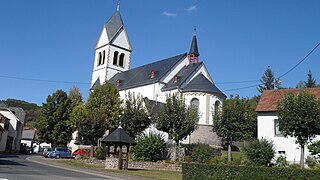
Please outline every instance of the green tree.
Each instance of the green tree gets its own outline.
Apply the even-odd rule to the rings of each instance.
[[[195,109],[190,107],[185,104],[184,99],[180,98],[177,94],[172,94],[174,95],[169,95],[166,100],[166,103],[163,108],[156,116],[155,118],[156,126],[157,129],[167,133],[169,134],[169,138],[173,139],[176,143],[178,145],[180,140],[184,139],[194,131],[196,127],[196,122],[200,121],[199,120],[199,118],[198,111]]]
[[[309,70],[307,81],[304,81],[304,87],[307,88],[312,88],[316,87],[316,80],[313,78],[311,70]]]
[[[275,87],[275,80],[276,80],[273,72],[270,67],[269,65],[266,71],[265,69],[265,71],[263,75],[261,80],[259,81],[263,84],[262,85],[258,85],[258,91],[262,94],[264,90],[273,90]]]
[[[264,139],[260,140],[256,140],[250,143],[248,147],[246,148],[245,149],[245,153],[251,164],[259,166],[268,166],[273,158],[274,158],[275,152],[274,148],[273,143]]]
[[[224,100],[222,109],[213,114],[214,124],[213,130],[216,132],[219,137],[222,137],[225,142],[228,146],[228,160],[231,161],[231,144],[235,141],[249,139],[254,137],[256,133],[257,129],[256,124],[256,120],[257,116],[255,112],[255,104],[248,99],[245,98],[241,100],[237,94],[234,98],[232,95],[229,99]]]
[[[135,94],[129,92],[125,100],[124,105],[123,113],[121,117],[121,125],[131,137],[135,138],[136,135],[138,135],[144,130],[151,124],[151,121],[147,112],[147,109],[145,108],[143,100],[141,95],[139,95],[135,96]]]
[[[69,93],[69,97],[71,101],[71,105],[70,106],[72,109],[81,104],[83,104],[83,100],[81,92],[80,92],[78,87],[74,86],[76,87],[74,87],[71,89],[70,89]]]
[[[72,121],[77,122],[76,126],[78,130],[78,136],[82,143],[96,144],[98,139],[98,138],[102,137],[106,130],[113,130],[119,126],[121,111],[122,113],[121,105],[122,101],[120,100],[119,93],[116,87],[107,81],[106,83],[101,86],[96,88],[90,95],[85,105],[78,105],[72,113]]]
[[[44,103],[41,111],[40,116],[36,123],[38,139],[41,142],[47,142],[51,143],[55,146],[60,145],[66,146],[68,142],[71,139],[72,129],[68,124],[70,111],[70,106],[71,102],[66,93],[62,90],[58,90],[51,95],[50,94],[46,100],[46,103]]]
[[[300,167],[304,169],[304,153],[305,145],[314,138],[316,134],[320,133],[320,102],[316,99],[315,95],[303,92],[298,95],[291,94],[287,94],[285,98],[278,103],[277,108],[279,126],[279,130],[282,132],[285,137],[290,136],[295,137],[297,142],[301,148]]]

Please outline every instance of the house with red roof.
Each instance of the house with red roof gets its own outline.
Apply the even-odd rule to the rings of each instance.
[[[304,92],[316,95],[316,96],[320,101],[320,88],[304,88],[302,89],[289,89],[269,90],[265,90],[263,93],[256,109],[256,111],[258,114],[257,123],[258,135],[258,139],[264,139],[273,141],[274,147],[275,145],[276,156],[282,155],[286,156],[287,160],[292,163],[298,163],[300,160],[300,145],[295,143],[296,139],[292,137],[284,137],[282,133],[279,128],[277,121],[278,118],[277,113],[277,104],[280,100],[284,99],[287,94],[290,93],[297,95],[301,92]],[[310,154],[307,147],[305,147],[305,159]],[[320,140],[320,136],[316,136],[315,140]]]

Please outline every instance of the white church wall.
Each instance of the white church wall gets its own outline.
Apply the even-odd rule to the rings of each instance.
[[[291,163],[299,163],[300,159],[300,152],[301,150],[299,145],[295,143],[296,138],[290,137],[285,138],[284,136],[280,135],[275,135],[275,124],[274,120],[279,118],[278,117],[275,112],[270,112],[268,113],[259,113],[258,116],[257,120],[258,126],[257,124],[258,132],[258,139],[265,139],[273,142],[274,146],[275,146],[276,156],[277,157],[281,155],[285,155],[287,160]],[[305,148],[305,159],[310,154],[308,149],[306,145]],[[315,136],[317,137],[313,140],[320,140],[320,136]]]
[[[113,44],[127,49],[131,49],[129,42],[129,40],[126,34],[125,30],[122,30],[112,43]]]
[[[109,41],[106,30],[105,25],[104,25],[102,29],[101,33],[96,45],[96,48],[103,46],[109,43]]]

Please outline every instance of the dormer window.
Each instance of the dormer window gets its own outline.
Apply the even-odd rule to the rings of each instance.
[[[178,76],[176,74],[173,79],[173,83],[177,83],[178,81]]]
[[[121,82],[122,81],[118,79],[116,82],[116,86],[119,87]]]
[[[151,69],[150,78],[154,78],[155,76],[155,72],[156,71],[152,70]]]

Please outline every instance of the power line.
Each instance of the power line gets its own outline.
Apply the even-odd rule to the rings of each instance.
[[[214,84],[239,84],[244,83],[257,82],[261,80],[245,80],[243,81],[232,81],[218,82]]]
[[[254,85],[248,86],[238,88],[223,90],[222,92],[236,91],[239,90],[251,88],[256,87],[259,85],[260,85],[262,84],[258,84]]]
[[[294,66],[286,72],[277,78],[279,79],[286,75],[293,70],[298,66],[304,61],[318,48],[320,44],[320,41],[307,55]]]
[[[10,76],[0,75],[0,78],[14,79],[19,80],[23,80],[32,81],[41,82],[56,83],[72,84],[84,84],[86,85],[91,83],[81,82],[71,81],[67,81],[51,80],[42,79],[30,78],[18,77],[14,76]]]

